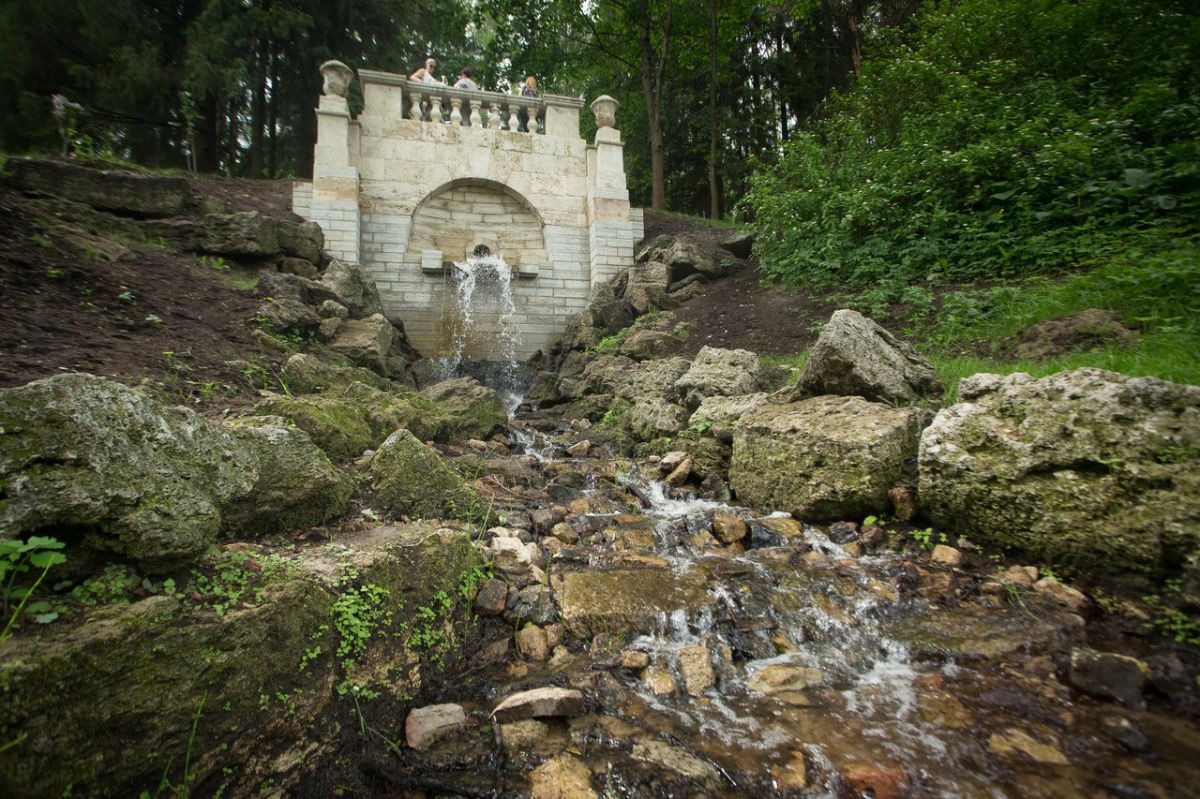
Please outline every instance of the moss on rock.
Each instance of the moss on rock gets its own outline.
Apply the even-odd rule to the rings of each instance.
[[[466,486],[462,477],[434,451],[420,441],[409,430],[401,429],[392,433],[379,448],[365,470],[364,475],[378,503],[389,512],[417,518],[467,518],[477,503],[474,493]]]

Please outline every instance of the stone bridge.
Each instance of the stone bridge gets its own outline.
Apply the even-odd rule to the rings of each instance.
[[[643,237],[642,211],[630,207],[623,163],[623,144],[615,123],[616,100],[603,95],[590,105],[599,126],[591,143],[579,134],[581,99],[551,95],[532,98],[409,81],[404,75],[359,69],[365,108],[357,118],[351,118],[345,97],[354,73],[338,61],[321,66],[326,84],[317,110],[318,134],[312,183],[297,182],[293,198],[294,211],[324,228],[327,250],[337,258],[361,263],[372,272],[387,311],[402,318],[412,343],[428,358],[450,354],[456,319],[454,262],[461,262],[483,245],[514,268],[512,321],[520,336],[518,355],[525,358],[555,341],[584,303],[593,285],[611,278],[621,266],[631,263],[635,244]],[[486,307],[474,318],[474,338],[465,355],[485,359],[493,355],[500,312]]]

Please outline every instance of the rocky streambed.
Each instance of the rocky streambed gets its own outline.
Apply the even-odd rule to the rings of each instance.
[[[681,456],[616,461],[572,430],[555,436],[538,428],[517,428],[515,454],[492,454],[487,470],[543,474],[549,487],[545,503],[509,503],[507,525],[487,529],[482,543],[493,559],[493,578],[482,586],[475,612],[504,624],[510,634],[467,656],[462,672],[389,718],[401,747],[366,760],[374,790],[421,789],[429,795],[636,796],[1190,796],[1200,767],[1200,736],[1194,722],[1154,707],[1183,690],[1172,655],[1146,661],[1091,647],[1088,618],[1094,615],[1087,596],[1027,566],[996,566],[966,541],[924,547],[900,525],[802,524],[788,515],[701,499],[660,481],[676,470]]]

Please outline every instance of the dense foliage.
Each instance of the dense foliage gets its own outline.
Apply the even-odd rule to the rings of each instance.
[[[77,153],[239,177],[310,175],[321,62],[334,57],[352,66],[409,73],[429,54],[441,60],[441,73],[453,81],[460,68],[469,66],[484,89],[507,91],[528,72],[537,76],[545,92],[593,97],[605,92],[618,98],[633,201],[720,216],[741,196],[756,159],[771,161],[780,144],[812,113],[831,89],[849,85],[865,41],[908,17],[921,0],[791,0],[765,5],[744,0],[600,0],[585,4],[567,0],[363,0],[328,2],[309,0],[124,0],[89,4],[74,0],[3,0],[0,13],[0,148],[10,151],[60,151],[60,131],[51,111],[55,93],[83,106],[68,119],[67,134]]]
[[[787,143],[783,159],[758,174],[744,203],[761,234],[758,249],[765,271],[772,277],[817,284],[868,285],[901,300],[912,281],[1003,277],[1047,273],[1105,258],[1145,237],[1162,241],[1195,233],[1200,212],[1200,100],[1194,80],[1200,57],[1200,17],[1186,0],[1151,3],[1132,0],[967,0],[925,6],[907,29],[887,31],[865,62],[863,76],[852,91],[830,98],[819,121]],[[1192,263],[1190,292],[1196,291],[1196,266]]]

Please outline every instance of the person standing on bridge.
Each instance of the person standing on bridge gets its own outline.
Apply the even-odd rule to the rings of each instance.
[[[460,72],[460,79],[454,84],[453,88],[478,91],[480,87],[472,78],[471,71],[467,68],[463,68]],[[478,112],[478,105],[475,100],[471,100],[463,110],[461,126],[470,126],[470,116]]]

